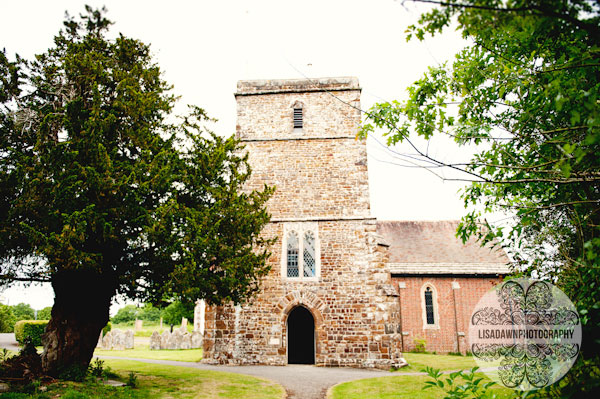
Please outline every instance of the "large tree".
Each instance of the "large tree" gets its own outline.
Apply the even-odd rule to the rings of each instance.
[[[497,236],[506,243],[515,260],[527,274],[554,279],[576,304],[582,317],[584,336],[583,351],[577,366],[568,377],[575,381],[587,374],[589,378],[584,385],[566,384],[576,389],[591,390],[598,389],[598,362],[600,327],[600,65],[600,2],[588,0],[475,0],[444,1],[422,0],[437,5],[421,16],[417,24],[408,28],[408,38],[424,39],[427,34],[438,35],[452,27],[457,27],[467,44],[452,62],[430,67],[423,77],[409,88],[407,101],[378,103],[369,112],[363,135],[377,128],[384,129],[389,145],[404,141],[413,146],[414,154],[398,154],[399,162],[416,163],[433,171],[448,167],[460,174],[457,179],[471,182],[463,192],[465,205],[475,205],[463,219],[458,232],[463,239],[475,234],[487,242]],[[476,156],[459,163],[451,163],[432,157],[411,138],[414,133],[428,139],[435,135],[451,136],[460,145],[480,144]],[[506,211],[515,217],[509,227],[491,225],[484,220],[485,212]]]
[[[43,367],[48,374],[58,376],[74,367],[87,368],[100,332],[108,320],[110,301],[116,294],[156,302],[172,299],[187,301],[204,298],[211,303],[243,300],[257,290],[259,280],[266,272],[267,243],[258,235],[269,218],[264,206],[273,189],[245,193],[242,188],[251,171],[236,139],[223,139],[203,129],[204,112],[196,107],[180,123],[168,122],[175,99],[158,66],[153,62],[148,45],[122,35],[110,40],[106,36],[110,23],[102,10],[87,9],[78,19],[68,17],[52,48],[28,62],[18,57],[11,62],[3,51],[0,55],[0,273],[3,282],[51,282],[56,297],[44,339]]]

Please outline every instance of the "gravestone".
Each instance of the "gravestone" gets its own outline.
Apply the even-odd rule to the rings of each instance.
[[[125,333],[125,342],[124,340],[125,349],[133,349],[134,347],[134,331],[132,330],[127,330]]]
[[[122,331],[117,329],[108,332],[102,339],[102,348],[109,350],[116,350],[133,349],[134,345],[134,333],[132,330]]]
[[[150,344],[149,349],[152,350],[160,350],[161,348],[161,335],[157,332],[159,331],[154,331],[151,336],[150,339]]]
[[[199,331],[194,331],[191,335],[191,348],[195,349],[198,348],[202,348],[203,334]]]

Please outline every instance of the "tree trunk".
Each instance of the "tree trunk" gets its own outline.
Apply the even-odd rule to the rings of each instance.
[[[86,370],[92,358],[101,330],[108,323],[110,302],[115,291],[112,284],[107,283],[106,279],[95,273],[80,271],[67,271],[58,273],[51,279],[55,295],[55,300],[51,314],[51,319],[42,338],[44,349],[42,356],[42,366],[46,374],[58,378],[62,373],[76,372]]]

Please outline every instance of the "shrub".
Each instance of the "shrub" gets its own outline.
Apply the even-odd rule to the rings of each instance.
[[[102,334],[103,336],[107,333],[112,330],[112,323],[109,321],[106,326],[102,329]]]
[[[15,317],[17,321],[24,320],[33,320],[35,315],[34,312],[33,308],[28,304],[23,303],[19,303],[19,304],[12,306],[12,310]]]
[[[138,379],[136,375],[133,371],[130,371],[129,375],[128,373],[128,378],[126,384],[129,387],[133,388],[137,388],[139,384]]]
[[[186,317],[189,321],[193,321],[194,315],[194,304],[185,304],[181,302],[173,302],[164,309],[162,313],[163,321],[167,324],[177,325],[181,323],[182,318]]]
[[[111,321],[117,324],[132,322],[137,319],[138,309],[135,305],[130,304],[125,306],[117,311],[117,313],[112,317]]]
[[[48,320],[22,320],[18,322],[14,325],[15,338],[22,346],[26,337],[31,337],[32,341],[35,346],[42,346],[42,335],[45,331],[46,327],[48,323]]]
[[[6,305],[0,304],[0,333],[9,333],[13,332],[14,325],[17,320],[14,315],[13,311],[11,307]]]
[[[143,307],[139,309],[139,311],[138,315],[139,319],[146,321],[155,321],[153,322],[159,321],[159,320],[161,316],[161,309],[158,308],[149,303],[145,303]]]
[[[420,353],[424,353],[426,349],[426,340],[424,339],[414,339],[415,347],[414,352]]]
[[[476,376],[475,374],[479,367],[475,367],[467,371],[462,370],[448,374],[445,378],[441,378],[444,376],[440,370],[431,367],[427,367],[421,371],[428,373],[426,374],[433,379],[424,383],[423,390],[427,389],[436,388],[443,390],[446,394],[443,398],[448,399],[483,398],[488,397],[488,389],[496,383],[493,382],[481,383],[484,379]]]
[[[37,316],[37,320],[50,320],[52,307],[46,307],[38,311]]]

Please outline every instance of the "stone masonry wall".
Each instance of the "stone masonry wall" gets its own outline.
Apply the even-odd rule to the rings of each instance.
[[[398,333],[399,309],[396,293],[391,284],[389,271],[386,266],[386,247],[377,244],[374,221],[319,222],[319,234],[322,247],[321,279],[317,282],[302,282],[283,279],[281,275],[280,261],[281,251],[274,251],[270,261],[272,269],[269,275],[264,279],[262,292],[248,304],[238,307],[230,306],[208,309],[205,336],[205,362],[214,363],[249,364],[270,364],[283,365],[287,363],[286,322],[288,313],[297,305],[302,305],[309,309],[315,318],[316,340],[316,364],[323,365],[373,367],[387,368],[396,363],[401,355],[399,347],[400,337]],[[272,223],[264,235],[281,237],[282,223]],[[274,245],[281,246],[281,239]]]
[[[287,316],[297,306],[304,306],[311,312],[315,321],[315,364],[388,368],[400,359],[399,304],[387,263],[387,249],[376,232],[375,220],[370,217],[367,166],[365,142],[355,139],[360,119],[360,113],[349,104],[359,107],[360,93],[357,80],[352,78],[337,79],[239,82],[236,98],[238,103],[238,137],[245,142],[253,172],[248,189],[260,189],[265,184],[276,186],[276,193],[267,205],[273,220],[263,232],[266,237],[277,237],[269,263],[272,269],[262,282],[262,291],[243,306],[208,307],[206,314],[203,362],[241,364],[287,364]],[[306,222],[316,225],[320,249],[320,275],[313,281],[302,281],[286,278],[284,270],[283,230]],[[302,129],[293,129],[293,109],[296,105],[303,108],[304,124]]]
[[[404,351],[411,351],[415,349],[415,339],[426,339],[426,351],[435,351],[440,353],[455,352],[459,351],[464,354],[469,349],[468,334],[469,319],[475,307],[483,295],[503,280],[498,277],[438,277],[434,276],[418,277],[393,277],[394,284],[398,291],[400,296],[403,338],[404,342],[403,347]],[[424,322],[424,300],[423,287],[430,283],[436,293],[434,300],[438,317],[436,327],[427,326]],[[456,302],[456,314],[454,307]]]

